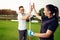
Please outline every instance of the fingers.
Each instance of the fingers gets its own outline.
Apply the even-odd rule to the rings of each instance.
[[[32,12],[33,8],[32,4],[31,6],[30,4],[30,12]]]
[[[32,12],[33,8],[34,10],[35,8],[34,2],[31,6],[31,4],[29,4],[30,8],[30,12]]]

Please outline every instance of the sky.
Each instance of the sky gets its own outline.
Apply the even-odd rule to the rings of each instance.
[[[9,9],[18,11],[18,7],[22,5],[23,6],[24,6],[26,12],[30,11],[29,10],[29,4],[30,2],[32,6],[32,3],[35,3],[35,9],[36,7],[37,12],[42,8],[46,6],[47,4],[51,4],[55,5],[59,8],[59,12],[60,10],[59,6],[60,8],[60,6],[59,2],[60,4],[60,0],[0,0],[0,9]]]

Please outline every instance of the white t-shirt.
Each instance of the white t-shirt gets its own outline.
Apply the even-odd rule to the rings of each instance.
[[[18,13],[18,30],[26,30],[26,20],[22,20],[22,16],[25,16],[25,14],[22,15],[21,13]]]

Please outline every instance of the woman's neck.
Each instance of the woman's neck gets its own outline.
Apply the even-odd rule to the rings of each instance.
[[[48,18],[52,18],[54,16],[50,15],[49,14]]]

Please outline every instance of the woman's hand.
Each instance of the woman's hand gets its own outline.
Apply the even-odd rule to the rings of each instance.
[[[33,2],[32,8],[35,9],[35,4]]]
[[[32,8],[34,9],[34,14],[40,21],[41,19],[41,15],[40,17],[35,8],[35,6],[33,2]]]
[[[30,30],[28,30],[28,34],[29,36],[33,36],[34,34],[34,32]]]

